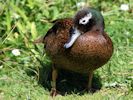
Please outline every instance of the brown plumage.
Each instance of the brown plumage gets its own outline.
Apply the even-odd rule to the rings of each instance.
[[[49,30],[44,38],[44,41],[46,52],[51,59],[53,64],[52,81],[52,90],[51,95],[55,95],[56,93],[56,80],[58,76],[58,69],[63,69],[68,70],[79,73],[88,74],[89,80],[88,85],[88,89],[92,88],[91,87],[91,82],[93,74],[93,71],[102,66],[109,60],[112,55],[113,51],[113,47],[111,39],[109,37],[105,31],[104,33],[104,21],[98,22],[99,23],[95,22],[86,26],[84,24],[83,28],[81,25],[77,25],[77,21],[84,16],[86,13],[82,13],[82,12],[86,12],[86,8],[84,11],[80,10],[74,18],[74,20],[70,18],[66,19],[61,19],[56,21],[52,28]],[[81,34],[70,48],[66,48],[65,49],[64,44],[70,41],[71,35],[71,31],[70,33],[72,27],[75,27],[79,29],[79,32],[80,30],[82,34]],[[91,10],[89,8],[89,12],[91,12],[92,8]],[[93,22],[93,18],[92,16],[92,20]],[[101,19],[97,20],[99,21]],[[89,25],[90,25],[92,26],[90,27]],[[88,12],[88,7],[87,10]],[[92,13],[93,15],[93,10]],[[79,16],[80,14],[80,18]],[[85,31],[84,29],[85,27]]]

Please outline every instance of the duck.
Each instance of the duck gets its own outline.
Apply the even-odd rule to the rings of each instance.
[[[52,67],[51,90],[51,95],[53,96],[57,95],[57,80],[59,72],[61,69],[71,71],[76,73],[85,74],[88,76],[88,83],[86,83],[87,89],[87,90],[91,90],[93,74],[95,70],[101,67],[109,61],[113,53],[113,44],[111,39],[108,34],[104,30],[105,28],[104,19],[101,13],[97,10],[93,8],[87,7],[81,9],[75,14],[73,18],[70,18],[58,19],[52,22],[55,24],[51,27],[43,38],[44,48],[46,52],[47,56],[48,55],[52,62]]]

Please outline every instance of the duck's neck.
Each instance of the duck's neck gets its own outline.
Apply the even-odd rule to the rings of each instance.
[[[103,32],[105,27],[104,19],[101,13],[98,11],[94,9],[90,9],[91,12],[94,17],[95,24],[93,28],[95,29],[93,30],[100,30],[98,31]]]
[[[100,25],[94,25],[91,30],[93,32],[100,33],[98,34],[103,34],[104,32],[104,27],[103,27]]]

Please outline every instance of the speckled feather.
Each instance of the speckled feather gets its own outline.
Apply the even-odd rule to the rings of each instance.
[[[107,34],[105,32],[101,33],[97,30],[97,26],[93,26],[92,30],[87,32],[83,34],[79,37],[71,48],[67,49],[66,49],[63,47],[69,38],[70,34],[69,29],[73,26],[73,22],[72,19],[60,19],[62,20],[57,20],[51,29],[49,30],[44,38],[44,42],[46,51],[49,56],[57,69],[64,69],[80,73],[85,73],[85,74],[98,68],[105,64],[109,60],[112,55],[113,51],[113,45],[111,40]]]

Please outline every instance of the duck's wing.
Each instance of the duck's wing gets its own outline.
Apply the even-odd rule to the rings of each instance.
[[[72,22],[72,19],[70,18],[66,18],[62,19],[57,19],[51,22],[54,24],[51,29],[50,28],[46,34],[43,39],[44,39],[45,42],[45,38],[51,34],[56,34],[57,32],[57,30],[62,29],[66,27],[66,22],[69,21],[67,22]]]
[[[52,28],[50,28],[46,34],[43,39],[43,43],[44,43],[46,47],[46,45],[50,45],[54,44],[55,41],[59,41],[57,40],[54,39],[57,37],[57,34],[62,34],[63,35],[64,34],[64,38],[65,36],[65,34],[70,34],[69,33],[62,33],[66,31],[66,32],[69,31],[70,28],[73,24],[72,18],[65,18],[63,19],[58,19],[54,21],[53,20],[53,24]]]

